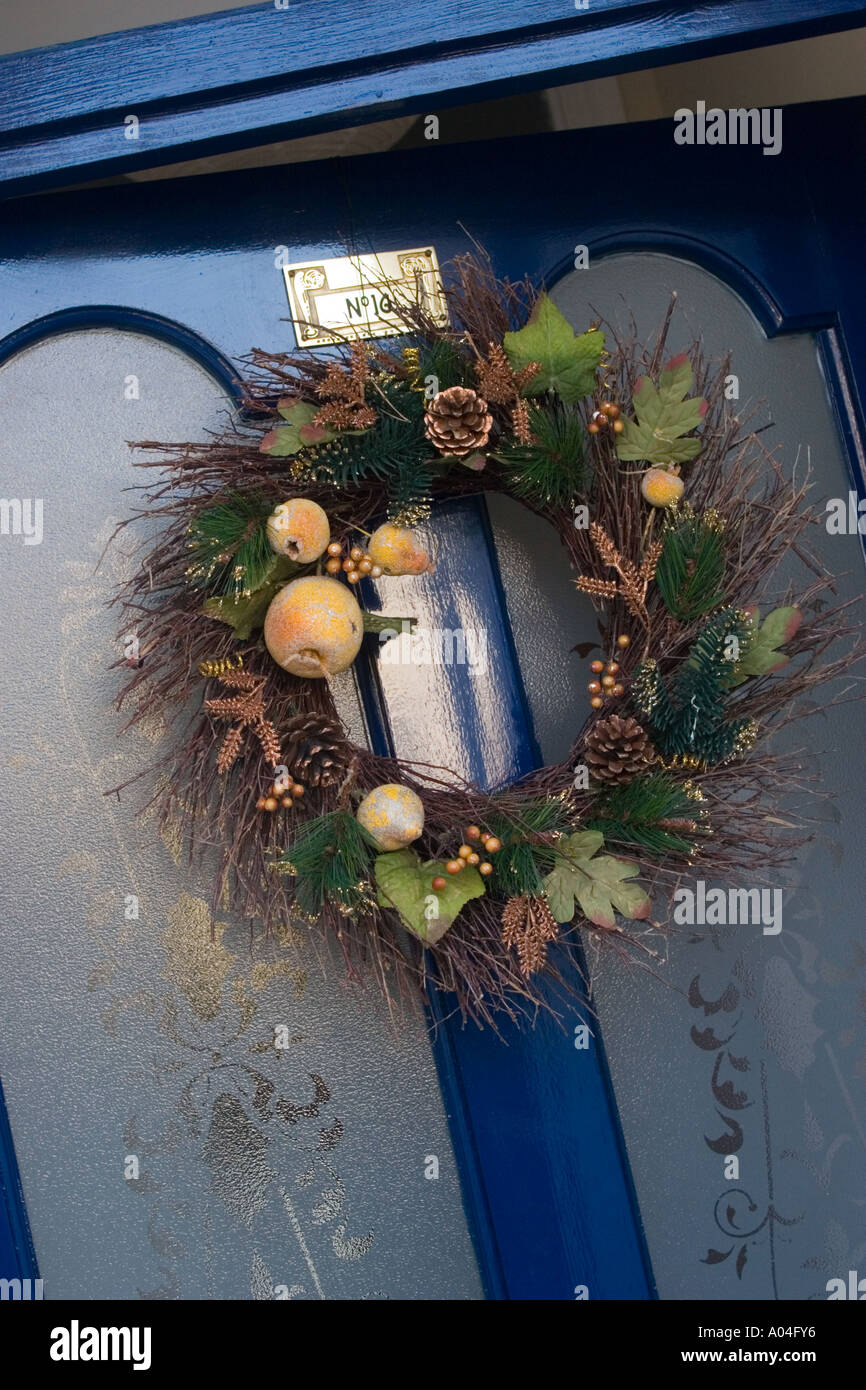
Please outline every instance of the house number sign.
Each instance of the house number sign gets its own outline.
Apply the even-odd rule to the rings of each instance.
[[[322,346],[359,338],[375,339],[398,335],[406,331],[399,312],[400,306],[412,301],[420,301],[439,324],[447,323],[447,316],[437,255],[432,246],[291,264],[282,268],[299,346]]]

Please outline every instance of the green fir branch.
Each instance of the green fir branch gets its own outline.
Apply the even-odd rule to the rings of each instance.
[[[696,760],[709,766],[726,762],[745,751],[754,741],[756,730],[752,721],[730,717],[729,694],[733,670],[750,637],[748,614],[727,608],[710,619],[692,646],[688,659],[679,666],[668,687],[662,678],[656,663],[651,660],[639,667],[632,682],[631,693],[639,713],[649,724],[655,746],[665,757]]]
[[[663,539],[663,549],[656,568],[655,580],[668,611],[681,621],[690,621],[709,613],[723,602],[724,594],[722,583],[725,569],[724,520],[714,511],[699,515],[687,507],[669,523]]]
[[[487,822],[489,830],[501,841],[501,847],[496,856],[496,886],[509,897],[527,894],[535,896],[543,894],[543,879],[554,867],[557,857],[556,845],[558,838],[573,831],[574,827],[562,798],[553,798],[526,803],[516,816],[494,813]]]
[[[633,845],[659,857],[674,853],[690,855],[694,852],[694,837],[705,832],[701,793],[697,788],[676,779],[669,773],[654,771],[638,777],[625,784],[609,788],[598,796],[585,823],[588,828],[602,831],[605,841]]]
[[[303,455],[303,476],[310,481],[348,489],[372,480],[385,484],[389,500],[389,514],[395,519],[411,509],[429,505],[432,479],[431,464],[434,452],[424,433],[424,394],[411,389],[406,381],[381,376],[368,388],[367,400],[379,413],[378,423],[362,433],[345,432]]]
[[[472,362],[465,352],[461,351],[457,344],[448,338],[440,338],[419,349],[419,379],[417,385],[425,387],[429,376],[435,378],[434,386],[436,391],[446,390],[456,385],[463,386],[474,386],[474,376]]]
[[[515,442],[499,449],[494,456],[503,466],[509,491],[515,496],[534,503],[558,507],[568,507],[576,496],[586,495],[592,473],[586,455],[586,437],[584,423],[576,411],[555,402],[547,405],[531,406],[529,414],[531,442],[527,444]]]
[[[271,510],[271,503],[257,496],[247,496],[234,492],[226,495],[223,500],[203,510],[190,525],[190,546],[194,553],[186,575],[193,587],[205,590],[217,597],[237,598],[251,593],[262,585],[268,577],[276,558],[267,537],[266,523]]]
[[[317,818],[305,825],[277,862],[277,870],[295,878],[294,895],[299,907],[311,917],[317,917],[326,903],[331,903],[348,914],[370,904],[372,891],[370,877],[377,845],[349,811],[336,811]]]

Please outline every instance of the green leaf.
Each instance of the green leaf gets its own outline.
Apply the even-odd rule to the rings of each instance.
[[[557,847],[558,863],[544,881],[544,889],[553,915],[559,924],[572,921],[577,905],[586,917],[595,924],[610,929],[616,926],[615,911],[630,919],[647,918],[652,907],[648,895],[638,884],[627,882],[640,872],[637,864],[607,855],[597,854],[603,843],[602,832],[590,830],[576,833],[559,842]]]
[[[749,609],[750,629],[745,649],[734,669],[732,686],[739,685],[749,678],[774,673],[787,664],[790,658],[779,650],[782,644],[794,636],[802,621],[802,613],[796,606],[785,606],[773,610],[761,624],[758,609]]]
[[[662,370],[659,378],[658,393],[665,406],[674,406],[678,403],[684,402],[693,381],[693,369],[685,353],[671,359]]]
[[[604,334],[597,328],[576,336],[572,326],[547,295],[542,294],[536,302],[526,325],[521,330],[504,334],[503,346],[510,365],[516,373],[535,361],[541,364],[541,369],[524,389],[523,395],[535,396],[553,389],[564,402],[572,404],[592,392],[605,341]]]
[[[405,849],[379,855],[376,859],[374,868],[379,906],[396,908],[406,927],[427,944],[434,944],[443,937],[467,901],[485,894],[484,880],[474,867],[468,866],[459,874],[447,875],[443,861],[422,862],[414,850]],[[438,876],[446,878],[446,886],[438,893],[432,889],[432,879]]]
[[[281,400],[278,405],[278,412],[288,423],[277,426],[263,437],[259,446],[259,451],[275,457],[285,457],[293,455],[305,448],[332,441],[337,437],[336,432],[325,426],[312,424],[319,407],[305,401],[295,402]]]
[[[657,388],[648,377],[640,380],[633,398],[636,420],[625,419],[617,443],[617,456],[622,461],[645,461],[652,464],[683,463],[693,458],[701,451],[702,441],[690,433],[700,425],[708,404],[700,397],[686,398],[693,381],[693,370],[684,353],[669,362],[660,375]]]
[[[247,640],[253,631],[263,626],[268,607],[279,588],[309,566],[300,565],[286,557],[274,555],[267,577],[261,585],[248,595],[242,595],[237,599],[229,597],[216,597],[208,599],[203,606],[204,615],[232,626],[237,640]]]

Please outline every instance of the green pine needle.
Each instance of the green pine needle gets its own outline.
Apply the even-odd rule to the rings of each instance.
[[[681,514],[668,526],[656,571],[655,579],[668,611],[681,621],[689,621],[704,615],[720,605],[724,597],[722,583],[725,567],[724,522],[713,511],[699,515],[685,507]]]
[[[487,822],[490,830],[502,843],[496,855],[496,884],[507,896],[540,895],[543,891],[543,878],[553,868],[556,861],[555,836],[572,832],[574,828],[563,803],[559,798],[526,803],[515,817],[494,813]],[[527,838],[528,833],[550,835],[551,843],[536,842]]]
[[[267,538],[266,521],[272,509],[271,503],[261,498],[233,492],[228,494],[222,501],[203,510],[191,524],[190,531],[193,560],[187,572],[191,584],[216,596],[237,599],[258,589],[267,578],[276,558]]]
[[[654,662],[650,661],[638,668],[632,683],[632,695],[639,713],[649,723],[656,748],[667,757],[695,758],[708,765],[722,764],[746,749],[754,739],[754,727],[749,720],[730,719],[729,706],[730,677],[740,653],[745,649],[750,633],[748,618],[736,610],[726,608],[709,620],[692,646],[688,659],[680,665],[668,688]]]
[[[495,456],[503,466],[509,489],[515,496],[534,503],[560,507],[568,507],[575,497],[586,493],[590,479],[590,469],[586,456],[586,436],[583,421],[576,411],[557,403],[530,406],[530,428],[533,442],[526,444],[515,442],[498,451]]]
[[[701,833],[703,814],[699,793],[665,772],[650,772],[620,786],[615,786],[601,793],[595,802],[585,826],[601,831],[607,841],[633,845],[660,857],[673,853],[691,854],[694,850],[694,835]],[[689,832],[689,823],[695,824],[696,830]]]
[[[430,465],[434,451],[425,436],[423,420],[425,408],[423,393],[412,390],[403,380],[380,378],[368,393],[369,402],[379,413],[378,424],[360,433],[344,432],[331,442],[322,445],[305,455],[306,477],[311,481],[349,488],[370,480],[385,483],[389,498],[389,515],[397,516],[416,507],[429,505],[432,476]]]
[[[472,366],[470,360],[452,340],[443,337],[419,349],[419,385],[425,385],[428,377],[435,377],[436,390],[441,391],[456,385],[464,386],[473,384]]]
[[[302,910],[313,917],[318,916],[326,902],[331,902],[345,912],[355,912],[371,899],[370,877],[373,855],[378,852],[375,844],[354,816],[349,811],[337,811],[319,817],[305,825],[277,862],[278,871],[295,877],[295,898]]]

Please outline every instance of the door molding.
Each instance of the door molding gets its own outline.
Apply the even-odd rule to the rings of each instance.
[[[20,326],[0,340],[0,365],[29,347],[59,334],[102,328],[115,328],[126,332],[139,333],[178,348],[212,375],[240,407],[242,401],[237,367],[212,344],[180,323],[161,315],[119,305],[84,304],[57,310]]]
[[[711,5],[671,4],[656,0],[590,0],[586,9],[575,9],[575,0],[437,0],[409,0],[397,7],[374,0],[272,0],[263,4],[182,21],[120,32],[0,58],[0,186],[8,196],[405,114],[415,114],[519,92],[858,27],[866,22],[866,5],[860,0],[720,0]],[[129,115],[139,122],[136,139],[129,138]]]

